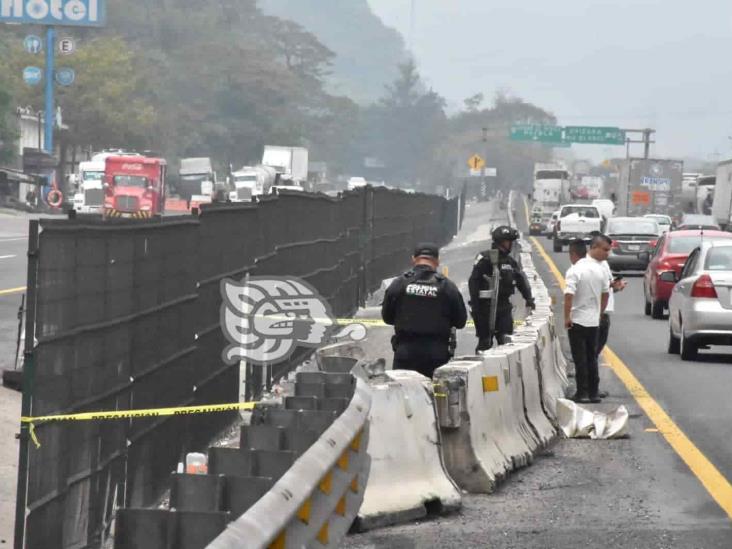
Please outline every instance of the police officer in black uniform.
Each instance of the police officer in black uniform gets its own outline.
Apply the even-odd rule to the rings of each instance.
[[[513,243],[520,236],[517,230],[507,226],[499,226],[492,231],[493,248],[498,250],[499,289],[495,327],[493,332],[499,345],[508,342],[507,336],[513,333],[512,306],[510,300],[516,286],[532,311],[535,306],[528,280],[518,264],[510,254]],[[477,255],[469,281],[471,314],[475,323],[478,340],[476,352],[492,348],[492,338],[490,321],[491,299],[479,299],[480,291],[491,289],[488,281],[493,275],[493,266],[487,250]]]
[[[394,354],[393,368],[415,370],[431,378],[435,369],[450,361],[450,336],[453,328],[460,329],[466,325],[467,313],[462,296],[454,283],[436,271],[439,265],[439,248],[430,242],[417,245],[412,258],[413,268],[394,279],[386,291],[382,306],[382,317],[385,323],[395,327],[395,334],[392,339]]]

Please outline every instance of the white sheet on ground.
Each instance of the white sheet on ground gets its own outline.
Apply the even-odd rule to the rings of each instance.
[[[609,413],[588,410],[570,400],[559,398],[557,402],[557,420],[564,434],[569,438],[576,438],[607,439],[624,437],[627,433],[629,414],[627,408],[623,405]]]

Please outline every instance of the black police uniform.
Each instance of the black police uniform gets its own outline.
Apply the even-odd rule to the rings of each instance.
[[[418,265],[396,278],[387,289],[382,306],[382,317],[384,322],[395,327],[395,334],[392,340],[394,355],[393,369],[415,370],[431,378],[435,369],[450,361],[449,345],[452,328],[462,329],[467,322],[467,312],[462,296],[454,283],[426,265]]]
[[[513,333],[512,305],[510,299],[517,287],[530,308],[534,308],[534,303],[529,283],[519,265],[509,253],[498,248],[499,254],[498,264],[499,276],[499,288],[495,327],[494,332],[498,343],[503,344],[507,341],[506,336]],[[480,291],[490,289],[484,275],[491,279],[493,272],[493,267],[489,255],[489,251],[484,251],[477,255],[469,281],[469,287],[471,314],[475,323],[478,340],[477,351],[490,349],[492,345],[492,338],[490,334],[490,316],[491,300],[478,298]],[[495,250],[498,239],[514,240],[519,236],[515,230],[508,227],[499,227],[493,233]]]

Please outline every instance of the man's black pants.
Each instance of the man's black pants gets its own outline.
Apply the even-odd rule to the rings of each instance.
[[[426,336],[418,337],[414,336],[407,338],[398,337],[393,343],[394,353],[393,369],[402,369],[416,371],[431,379],[435,369],[450,361],[449,340],[445,340],[436,336]]]
[[[610,316],[605,312],[601,317],[600,325],[598,332],[598,339],[597,354],[599,355],[603,350],[607,342],[609,334],[610,324]]]
[[[598,363],[598,327],[587,327],[575,323],[568,331],[569,341],[573,360],[575,364],[577,389],[577,394],[583,396],[596,397],[598,393],[599,380]]]

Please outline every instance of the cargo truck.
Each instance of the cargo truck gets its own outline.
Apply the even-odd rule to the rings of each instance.
[[[732,225],[732,159],[721,162],[718,164],[716,172],[716,183],[714,187],[714,196],[712,208],[712,214],[719,226],[728,231]]]
[[[231,174],[230,185],[234,189],[229,191],[229,200],[232,202],[251,202],[255,197],[269,194],[277,179],[278,175],[274,167],[259,165],[261,166],[245,166]]]
[[[194,157],[190,158],[182,158],[180,162],[179,177],[176,186],[176,191],[180,198],[189,201],[195,196],[208,195],[212,194],[211,188],[216,189],[216,176],[211,159],[207,157]]]
[[[652,213],[669,215],[678,222],[684,210],[682,186],[683,161],[667,159],[651,159],[631,158],[624,161],[621,167],[618,185],[616,216],[641,216]]]
[[[121,150],[107,150],[94,154],[90,160],[80,162],[76,179],[77,189],[73,199],[73,206],[76,211],[83,214],[102,214],[104,209],[104,188],[105,162],[108,157],[113,156],[140,157],[139,153],[126,151]]]
[[[110,156],[105,159],[104,192],[104,217],[120,217],[147,218],[162,214],[164,209],[166,163],[165,159],[139,156]]]
[[[270,166],[276,170],[282,180],[290,180],[296,185],[304,187],[307,182],[309,163],[309,158],[308,149],[301,147],[275,146],[266,145],[264,151],[261,164],[264,166]]]
[[[556,163],[536,163],[534,169],[533,196],[533,202],[532,215],[541,218],[541,223],[547,224],[553,212],[559,209],[560,205],[564,202],[569,201],[569,188],[570,174],[562,164]]]

